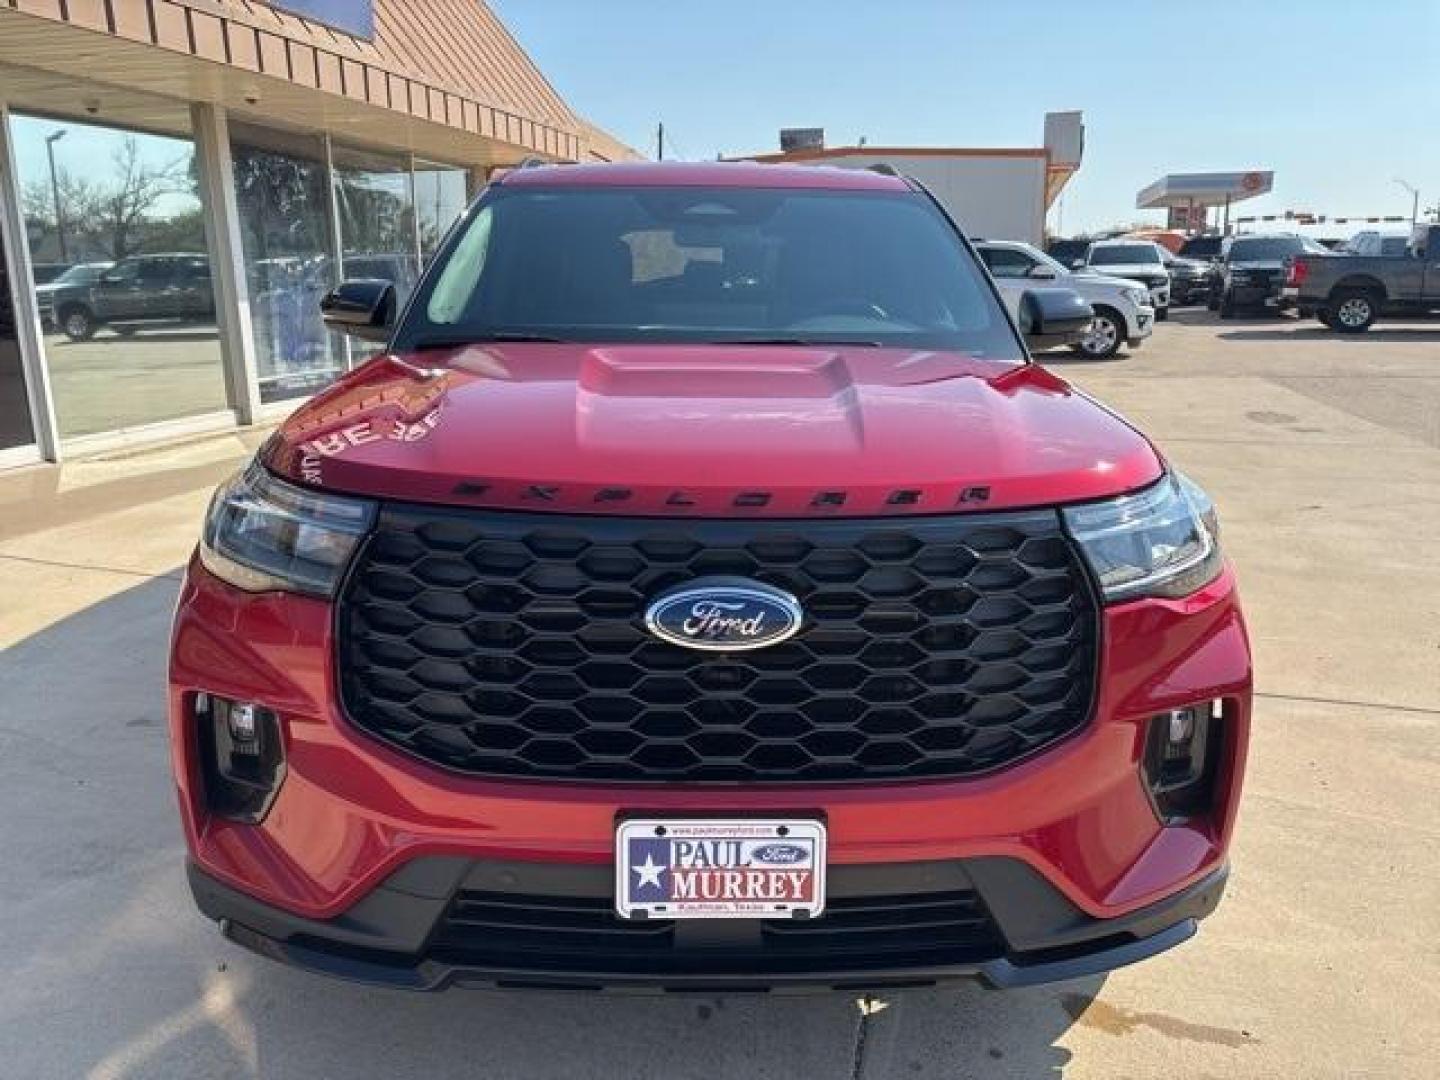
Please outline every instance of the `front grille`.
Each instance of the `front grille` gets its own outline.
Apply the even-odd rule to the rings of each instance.
[[[717,974],[740,972],[752,975],[980,962],[1004,953],[1004,942],[977,893],[969,890],[833,898],[821,916],[804,920],[723,921],[723,926],[643,920],[629,921],[617,918],[607,898],[464,891],[458,894],[428,947],[427,958],[462,967],[523,969],[532,972],[595,972],[659,975],[675,972]],[[686,939],[692,929],[697,940]]]
[[[1053,511],[904,519],[789,522],[589,518],[385,505],[345,584],[338,615],[338,670],[344,706],[355,725],[443,767],[485,775],[649,782],[800,782],[969,775],[1007,764],[1081,727],[1089,712],[1094,677],[1097,613],[1086,579]],[[677,584],[713,574],[753,578],[794,593],[807,613],[801,633],[784,643],[745,653],[704,653],[656,640],[646,632],[642,615],[651,598]]]

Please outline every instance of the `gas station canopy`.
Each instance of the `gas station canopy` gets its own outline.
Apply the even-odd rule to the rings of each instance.
[[[1270,192],[1273,188],[1273,171],[1250,170],[1242,172],[1183,174],[1166,175],[1143,189],[1136,195],[1136,209],[1151,209],[1181,207],[1187,208],[1221,206]]]

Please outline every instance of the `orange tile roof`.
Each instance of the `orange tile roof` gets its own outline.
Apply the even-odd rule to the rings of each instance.
[[[496,16],[481,0],[375,0],[375,36],[372,42],[256,0],[183,0],[188,6],[220,8],[225,13],[327,49],[351,51],[392,72],[408,74],[430,84],[476,98],[525,118],[573,130],[578,128],[577,118]]]

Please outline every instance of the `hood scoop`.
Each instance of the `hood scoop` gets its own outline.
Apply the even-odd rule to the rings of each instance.
[[[856,385],[842,355],[826,350],[800,351],[782,358],[758,355],[753,347],[712,347],[694,355],[608,347],[586,353],[576,385],[576,436],[581,447],[594,450],[663,453],[665,445],[679,434],[687,454],[739,457],[782,453],[821,456],[854,453],[864,445],[862,410]]]
[[[659,353],[652,347],[640,349],[604,348],[589,351],[584,358],[578,382],[581,391],[606,397],[705,398],[733,398],[755,396],[756,380],[764,387],[764,398],[813,399],[831,397],[854,388],[853,380],[842,356],[832,351],[819,350],[798,352],[785,358],[758,357],[754,348],[743,346],[707,348],[702,354]],[[742,382],[750,389],[741,391]]]

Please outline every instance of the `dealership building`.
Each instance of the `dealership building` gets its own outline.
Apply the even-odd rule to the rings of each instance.
[[[890,167],[923,183],[971,237],[1022,241],[1043,247],[1046,215],[1082,163],[1084,144],[1083,116],[1078,110],[1045,114],[1042,145],[1014,147],[947,147],[876,145],[826,146],[823,129],[789,129],[781,132],[781,151],[744,156],[744,160],[851,168]]]
[[[0,0],[0,469],[106,450],[117,446],[274,420],[364,357],[363,346],[324,331],[317,299],[342,276],[389,277],[404,292],[489,171],[532,157],[564,162],[609,160],[636,156],[572,110],[481,0]]]

